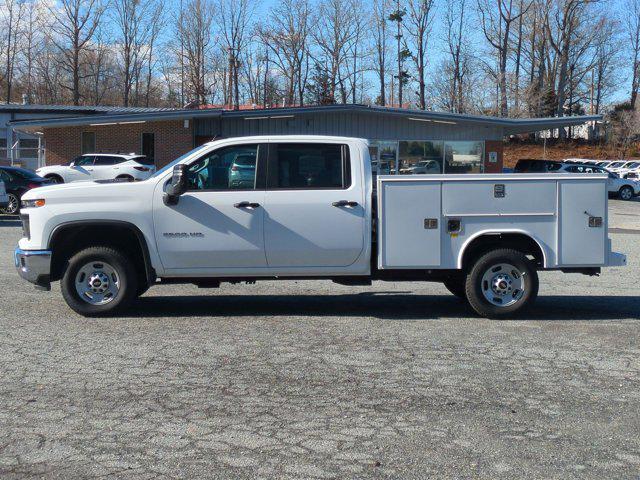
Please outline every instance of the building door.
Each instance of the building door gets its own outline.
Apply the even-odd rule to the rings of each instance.
[[[142,133],[142,149],[141,153],[150,160],[155,162],[155,134],[149,132],[147,133]]]
[[[264,224],[265,246],[268,266],[294,272],[301,267],[324,269],[337,266],[336,271],[356,263],[364,248],[365,228],[365,211],[364,194],[359,182],[352,182],[351,178],[359,178],[360,172],[359,162],[351,165],[348,144],[310,143],[278,143],[270,144]]]

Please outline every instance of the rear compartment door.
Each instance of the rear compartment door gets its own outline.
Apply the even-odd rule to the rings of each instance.
[[[442,227],[441,206],[441,181],[423,181],[381,182],[379,207],[380,229],[379,240],[380,244],[379,261],[380,268],[411,268],[436,267],[441,264],[441,231]]]
[[[579,181],[560,181],[560,215],[558,231],[560,250],[560,266],[595,266],[604,264],[607,236],[607,188],[604,180],[589,180]],[[599,218],[602,223],[597,223]]]

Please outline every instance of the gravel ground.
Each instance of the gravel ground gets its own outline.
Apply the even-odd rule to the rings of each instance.
[[[74,314],[65,306],[56,283],[51,293],[38,292],[18,278],[12,265],[12,250],[20,234],[16,220],[0,219],[0,410],[0,478],[81,478],[111,475],[126,478],[638,478],[640,470],[640,285],[640,203],[610,202],[613,248],[629,255],[630,267],[605,270],[600,278],[542,272],[540,298],[527,318],[516,321],[481,320],[437,283],[377,283],[372,287],[345,287],[326,282],[262,282],[207,291],[188,286],[166,286],[150,289],[127,318],[85,319]]]

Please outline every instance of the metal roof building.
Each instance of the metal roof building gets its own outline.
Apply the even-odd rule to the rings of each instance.
[[[39,136],[25,131],[16,131],[10,127],[9,122],[30,121],[40,121],[55,118],[73,117],[80,118],[88,116],[108,114],[125,114],[158,112],[166,109],[130,107],[132,108],[104,106],[41,105],[25,103],[21,104],[0,104],[0,164],[20,163],[30,168],[35,168],[42,159],[43,151]]]
[[[142,111],[108,111],[88,116],[72,116],[11,122],[12,129],[39,135],[45,148],[45,160],[48,164],[68,161],[81,153],[130,151],[154,157],[159,167],[193,147],[217,137],[281,134],[332,135],[362,137],[370,140],[372,159],[381,172],[392,172],[419,165],[429,170],[451,171],[496,172],[502,170],[502,140],[509,135],[554,129],[601,120],[601,116],[585,116],[532,119],[515,119],[369,106],[353,104],[230,111],[218,109],[200,110],[185,109]]]

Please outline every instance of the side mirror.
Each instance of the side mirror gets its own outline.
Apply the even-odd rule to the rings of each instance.
[[[188,165],[184,164],[179,164],[174,166],[173,173],[171,181],[167,187],[165,194],[163,198],[165,205],[174,205],[178,203],[179,197],[187,191],[188,183],[187,184],[188,176]]]

